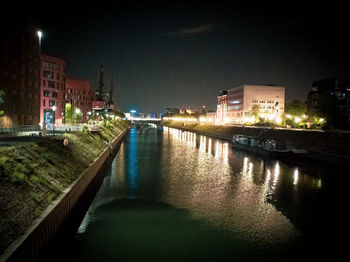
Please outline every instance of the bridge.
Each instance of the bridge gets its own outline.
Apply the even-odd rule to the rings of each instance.
[[[128,120],[132,121],[130,122],[133,124],[137,126],[145,127],[148,126],[152,127],[156,127],[160,126],[160,123],[161,119],[147,118],[132,118]]]

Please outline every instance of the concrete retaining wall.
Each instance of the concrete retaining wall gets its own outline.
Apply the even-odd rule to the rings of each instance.
[[[264,133],[261,135],[260,139],[265,140],[270,139],[278,141],[280,143],[284,143],[288,142],[293,146],[300,149],[304,149],[308,150],[309,154],[303,155],[303,158],[346,167],[350,167],[350,132],[333,132],[305,131],[299,130],[277,129],[266,128]],[[197,131],[190,128],[182,127],[173,127],[185,131],[194,132],[198,134],[209,136],[224,140],[231,141],[233,134],[243,134],[249,136],[259,136],[264,128],[242,127],[231,127],[231,132],[228,134],[222,134],[215,132]]]
[[[41,251],[55,235],[59,228],[63,223],[91,183],[99,172],[102,167],[107,160],[118,151],[119,147],[122,142],[127,130],[124,130],[120,135],[113,140],[110,144],[92,164],[81,174],[77,180],[64,190],[60,197],[53,202],[49,206],[38,219],[36,219],[23,235],[16,240],[5,252],[0,258],[0,261],[31,261],[35,259]]]

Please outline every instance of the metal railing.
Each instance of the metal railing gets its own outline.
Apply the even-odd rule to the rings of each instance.
[[[10,134],[26,132],[37,132],[41,130],[41,127],[38,125],[24,125],[22,126],[0,126],[0,134]]]

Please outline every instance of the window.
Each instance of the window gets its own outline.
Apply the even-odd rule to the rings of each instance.
[[[46,106],[46,103],[44,98],[43,101],[43,106]]]
[[[55,88],[55,82],[53,81],[48,81],[48,87],[53,88]]]
[[[55,106],[55,101],[51,100],[49,100],[49,107],[51,107]]]
[[[53,76],[53,72],[49,71],[44,71],[44,77],[47,78],[53,79],[54,77]]]
[[[52,96],[53,98],[57,98],[58,97],[58,93],[59,92],[56,91],[52,92]]]
[[[46,90],[43,91],[43,96],[46,97],[50,97],[50,91]]]

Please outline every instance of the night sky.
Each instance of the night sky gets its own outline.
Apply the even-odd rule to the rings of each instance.
[[[245,84],[273,84],[286,86],[286,100],[298,99],[305,100],[313,81],[336,76],[344,80],[350,79],[350,56],[348,35],[350,22],[347,17],[345,4],[322,4],[320,0],[317,5],[288,4],[284,1],[277,5],[268,5],[260,6],[250,3],[244,6],[215,2],[156,2],[147,3],[132,1],[116,4],[97,2],[92,5],[87,1],[80,7],[54,2],[23,10],[41,24],[44,35],[42,42],[42,52],[65,59],[67,63],[67,76],[86,79],[96,88],[98,77],[99,65],[104,64],[106,73],[115,75],[115,97],[124,112],[134,108],[142,112],[163,112],[166,107],[188,107],[200,109],[204,104],[209,109],[216,110],[216,98],[219,91]],[[109,88],[109,80],[106,79],[106,92]]]

